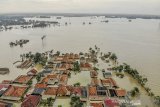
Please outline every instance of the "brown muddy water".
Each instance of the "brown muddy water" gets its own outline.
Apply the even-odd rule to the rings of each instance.
[[[60,26],[53,26],[45,28],[39,28],[31,29],[33,28],[23,29],[12,29],[14,30],[0,32],[0,67],[7,67],[10,69],[10,73],[6,75],[0,75],[0,81],[7,79],[14,79],[21,74],[25,74],[28,70],[22,70],[15,68],[14,62],[20,59],[20,54],[31,51],[34,52],[41,52],[53,49],[56,51],[59,50],[62,52],[74,52],[87,51],[90,47],[94,47],[95,44],[102,49],[100,51],[106,52],[110,51],[116,53],[120,62],[125,62],[129,64],[134,68],[135,68],[144,76],[148,78],[148,85],[153,91],[156,95],[160,95],[160,35],[160,20],[135,19],[130,22],[126,18],[116,19],[106,19],[103,17],[92,18],[88,17],[62,17],[62,19],[56,19],[55,17],[51,17],[53,18],[47,19],[30,18],[33,20],[47,20],[56,21],[60,22]],[[19,46],[11,48],[9,42],[21,39],[28,39],[31,41],[25,45],[21,49]],[[47,35],[43,42],[42,42],[41,38],[43,35]],[[105,20],[109,20],[109,23],[100,22]],[[64,25],[66,21],[69,25]],[[83,25],[83,23],[84,22],[87,24]],[[93,24],[89,24],[90,21]],[[124,84],[127,85],[128,83]]]

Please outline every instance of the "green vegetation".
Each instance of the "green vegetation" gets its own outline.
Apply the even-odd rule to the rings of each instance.
[[[80,65],[78,61],[76,61],[73,65],[74,69],[73,67],[73,71],[76,71],[74,72],[78,71],[79,73],[80,69]]]
[[[78,82],[74,84],[74,88],[75,87],[82,85]]]
[[[109,58],[111,60],[115,61],[116,62],[118,58],[117,57],[115,53],[112,53]]]
[[[129,92],[131,92],[131,96],[134,97],[138,95],[139,93],[139,89],[137,87],[133,87],[135,88]]]
[[[45,107],[53,107],[54,99],[51,97],[50,97],[45,100],[41,100],[40,105],[43,105]]]
[[[71,107],[83,107],[83,103],[80,101],[80,97],[76,96],[72,97],[71,98],[71,102],[70,103]]]
[[[154,102],[156,105],[160,105],[160,96],[155,96],[154,98]]]
[[[100,68],[94,67],[92,68],[96,71],[100,70],[98,69]]]
[[[31,79],[27,84],[27,85],[31,86],[33,82]]]
[[[42,74],[38,74],[36,77],[37,83],[40,82],[42,76],[40,75]]]

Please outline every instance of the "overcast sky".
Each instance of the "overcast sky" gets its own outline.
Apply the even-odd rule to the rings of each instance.
[[[0,0],[0,13],[38,13],[36,12],[47,13],[118,13],[137,14],[151,14],[160,15],[160,0]]]

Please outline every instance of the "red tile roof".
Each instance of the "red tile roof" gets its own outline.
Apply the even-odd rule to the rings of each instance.
[[[56,95],[57,93],[58,87],[48,87],[46,91],[45,90],[44,95]]]
[[[95,78],[92,78],[91,83],[93,85],[99,85],[99,79]]]
[[[93,107],[104,107],[102,102],[96,102],[98,103],[94,102],[96,103],[90,103],[90,106]]]
[[[107,98],[104,102],[107,107],[114,107],[119,105],[118,101]]]
[[[41,96],[39,95],[29,95],[29,96],[25,98],[21,105],[21,107],[37,107],[41,99]]]
[[[26,83],[32,79],[32,76],[24,75],[20,75],[22,76],[18,76],[14,81],[15,82],[24,84],[22,83]]]
[[[91,71],[90,73],[91,77],[97,77],[98,76],[98,72],[96,71]]]
[[[4,96],[8,96],[17,97],[21,97],[27,88],[27,87],[11,86],[10,86],[8,90],[4,93]]]
[[[92,96],[96,96],[97,95],[97,91],[95,86],[90,86],[89,89],[89,95]]]
[[[34,69],[32,69],[26,73],[29,75],[37,75],[36,74],[38,71],[37,70],[33,68]],[[30,73],[31,73],[32,74],[30,74]]]
[[[58,88],[57,93],[58,96],[63,96],[67,95],[68,92],[70,92],[69,87],[62,85],[61,84]]]
[[[47,88],[47,84],[39,83],[38,82],[35,86],[35,88]]]
[[[118,97],[124,97],[126,94],[126,90],[122,89],[116,89],[115,91]]]
[[[92,67],[91,64],[87,63],[82,63],[81,62],[80,67],[85,68],[91,68]]]

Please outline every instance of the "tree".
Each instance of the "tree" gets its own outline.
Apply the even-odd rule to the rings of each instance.
[[[80,65],[78,61],[76,61],[73,65],[74,68],[72,69],[75,71],[80,71]]]
[[[53,106],[53,101],[55,100],[51,97],[47,98],[47,103],[49,107]]]
[[[31,86],[33,82],[32,81],[31,79],[27,84],[30,86]]]
[[[36,53],[34,57],[34,63],[36,63],[40,62],[42,57],[40,53]]]
[[[37,75],[36,78],[37,82],[39,82],[41,79],[41,74]]]
[[[82,85],[79,83],[81,82],[78,82],[73,85],[76,87]]]
[[[117,57],[115,53],[113,53],[112,55],[111,53],[110,59],[116,62],[118,58]]]

